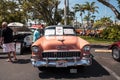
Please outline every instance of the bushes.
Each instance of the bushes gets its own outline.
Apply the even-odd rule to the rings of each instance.
[[[114,26],[109,26],[103,30],[102,34],[102,38],[105,39],[115,40],[117,40],[115,41],[120,40],[120,25],[112,25]]]

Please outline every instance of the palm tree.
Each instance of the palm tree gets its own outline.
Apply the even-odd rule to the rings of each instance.
[[[89,27],[89,22],[91,17],[91,13],[94,14],[94,13],[99,11],[97,10],[98,6],[95,6],[95,2],[91,2],[90,4],[90,2],[86,2],[84,5],[84,10],[88,12],[87,16],[88,18],[87,17],[88,21],[87,19],[87,24]]]
[[[75,12],[76,14],[76,12],[80,12],[80,13],[82,24],[83,26],[83,20],[82,16],[84,12],[84,8],[82,4],[75,4],[75,6],[73,8]]]

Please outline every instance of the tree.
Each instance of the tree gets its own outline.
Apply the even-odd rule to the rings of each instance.
[[[0,2],[0,23],[2,23],[2,21],[13,22],[23,22],[24,23],[25,22],[23,16],[23,11],[19,9],[19,6],[16,1],[12,0],[14,1],[10,0],[0,0],[1,4]]]
[[[80,12],[81,20],[83,25],[83,20],[82,16],[84,12],[84,8],[82,4],[75,4],[75,6],[73,8],[75,12],[76,14],[76,12]]]
[[[97,6],[95,6],[95,2],[91,2],[90,4],[90,2],[86,2],[84,5],[84,10],[88,12],[87,16],[84,18],[87,19],[87,25],[89,26],[90,23],[89,22],[92,16],[91,15],[91,14],[95,14],[93,13],[98,12],[97,8],[99,7]]]
[[[45,21],[43,22],[45,22],[49,25],[53,25],[58,24],[61,20],[61,15],[60,15],[58,10],[58,6],[60,2],[59,0],[35,0],[37,1],[31,0],[22,0],[27,4],[23,5],[22,5],[24,10],[27,10],[27,13],[31,13],[31,15],[33,18],[34,19],[39,19],[40,20],[41,19]],[[26,6],[25,8],[23,7]]]
[[[111,40],[109,39],[113,40],[117,40],[116,41],[120,40],[120,26],[118,25],[111,25],[113,26],[109,26],[102,31],[102,38],[107,39]]]
[[[7,16],[6,17],[7,13],[6,10],[7,12],[6,1],[4,0],[0,0],[1,4],[0,2],[0,23],[2,23],[2,21],[6,20]]]
[[[111,4],[105,0],[96,0],[98,1],[104,5],[108,7],[113,11],[116,16],[116,19],[117,17],[120,21],[120,14],[119,10],[118,10]],[[119,5],[120,5],[120,0],[117,0]]]
[[[94,23],[94,27],[98,28],[102,27],[106,27],[111,26],[113,22],[110,18],[111,17],[105,17],[101,18],[100,20],[98,20]]]
[[[120,9],[120,0],[117,0],[119,9]]]

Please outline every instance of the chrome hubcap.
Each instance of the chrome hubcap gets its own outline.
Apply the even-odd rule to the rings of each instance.
[[[113,57],[116,59],[120,58],[119,57],[119,50],[117,49],[113,49]]]

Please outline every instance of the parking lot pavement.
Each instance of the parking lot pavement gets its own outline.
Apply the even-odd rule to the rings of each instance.
[[[26,53],[23,55],[17,55],[18,61],[13,63],[12,64],[5,61],[7,59],[7,55],[3,55],[0,53],[1,54],[0,57],[1,58],[0,63],[1,63],[0,70],[0,80],[62,80],[60,79],[65,80],[120,80],[120,71],[118,70],[120,67],[120,63],[114,60],[113,61],[111,54],[106,54],[106,52],[100,53],[93,53],[94,59],[93,57],[93,62],[91,66],[85,68],[85,71],[80,72],[82,71],[79,70],[77,74],[71,74],[69,69],[58,69],[52,68],[54,69],[49,68],[45,71],[44,72],[40,71],[36,68],[34,68],[31,64],[30,59],[31,53],[29,52],[30,53]],[[97,49],[106,49],[107,51],[108,46],[104,45],[92,45],[93,51],[94,52],[96,48]],[[2,51],[1,48],[0,51]]]

